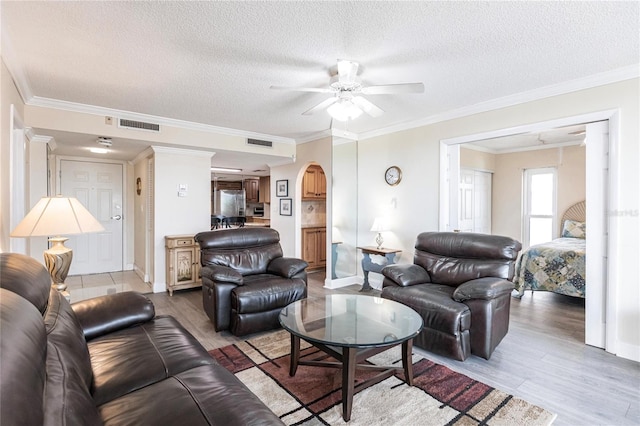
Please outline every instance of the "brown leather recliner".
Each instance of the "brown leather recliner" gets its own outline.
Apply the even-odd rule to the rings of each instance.
[[[213,323],[216,331],[227,330],[238,336],[280,327],[278,316],[282,308],[295,301],[305,298],[307,294],[307,262],[296,258],[284,258],[278,233],[275,229],[246,227],[234,229],[202,232],[196,235],[195,239],[200,245],[201,272],[203,287],[203,308]]]
[[[508,331],[511,293],[514,287],[512,281],[517,256],[521,248],[521,243],[508,237],[474,233],[426,232],[418,235],[415,246],[414,263],[410,264],[386,266],[382,271],[384,275],[382,297],[400,302],[411,307],[423,317],[424,323],[422,331],[414,340],[417,346],[429,351],[463,361],[472,353],[488,360],[495,349]]]

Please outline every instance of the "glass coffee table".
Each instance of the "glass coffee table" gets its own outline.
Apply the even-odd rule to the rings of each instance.
[[[343,420],[350,421],[354,391],[369,387],[391,376],[398,371],[403,371],[406,383],[411,386],[413,382],[413,374],[411,356],[413,338],[422,330],[423,320],[413,309],[394,301],[366,295],[355,295],[337,294],[324,297],[299,300],[289,305],[282,310],[279,316],[280,323],[291,335],[291,353],[290,376],[294,376],[299,365],[304,365],[342,368],[342,390]],[[367,358],[400,344],[402,345],[402,367],[372,365],[363,363]],[[304,340],[339,361],[315,361],[300,359],[300,339]],[[366,369],[380,371],[376,375],[355,386],[355,369]]]

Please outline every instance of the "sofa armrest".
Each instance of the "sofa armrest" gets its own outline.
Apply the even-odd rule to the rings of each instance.
[[[490,300],[498,297],[505,293],[510,293],[514,288],[514,284],[510,281],[501,278],[493,277],[487,277],[471,280],[466,282],[457,287],[452,296],[455,301],[462,302],[471,299],[479,299]]]
[[[201,278],[207,278],[213,282],[223,282],[232,283],[238,285],[243,285],[243,278],[242,274],[235,270],[229,267],[220,265],[208,265],[201,268]]]
[[[291,278],[303,271],[304,271],[308,264],[306,261],[296,258],[279,257],[272,260],[269,264],[267,268],[267,272],[271,274],[278,275],[287,278]]]
[[[124,292],[94,298],[74,303],[71,306],[83,330],[86,341],[102,335],[152,320],[155,316],[154,304],[143,294],[136,292]]]
[[[393,265],[387,266],[382,269],[382,274],[387,278],[397,285],[404,287],[412,285],[427,283],[431,282],[430,276],[426,270],[420,266],[413,264],[400,264],[398,265]]]

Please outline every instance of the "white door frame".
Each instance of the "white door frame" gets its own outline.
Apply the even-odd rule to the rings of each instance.
[[[19,113],[12,103],[10,106],[10,122],[9,170],[9,193],[10,206],[9,213],[9,232],[11,232],[25,216],[27,212],[28,189],[26,183],[26,161],[27,155],[25,145],[25,132],[24,123]],[[9,251],[17,253],[28,254],[27,247],[27,239],[23,238],[9,238]]]
[[[458,198],[450,196],[451,187],[456,185],[458,179],[459,159],[459,145],[466,143],[482,140],[533,132],[537,132],[553,128],[604,121],[609,121],[609,171],[608,180],[605,184],[607,191],[607,202],[606,211],[613,211],[618,204],[619,193],[618,184],[620,176],[618,168],[619,120],[619,111],[615,109],[586,114],[469,135],[440,140],[440,204],[439,227],[441,231],[452,230],[453,218],[450,205]],[[600,243],[607,249],[606,274],[607,283],[598,283],[594,285],[607,285],[602,290],[606,297],[606,301],[603,307],[605,312],[590,312],[585,315],[585,329],[599,330],[599,333],[590,333],[588,344],[596,344],[600,341],[605,342],[605,350],[613,354],[617,353],[617,292],[618,272],[612,263],[617,257],[617,250],[619,239],[618,230],[613,222],[615,218],[610,217],[602,218],[608,222],[608,238]],[[604,328],[591,323],[603,316],[607,319]],[[593,309],[586,303],[587,309]],[[591,190],[587,187],[587,194]]]

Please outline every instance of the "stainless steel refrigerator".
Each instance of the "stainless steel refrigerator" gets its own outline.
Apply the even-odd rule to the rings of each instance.
[[[246,208],[246,199],[245,190],[219,190],[214,192],[214,215],[222,215],[228,217],[244,217]]]

